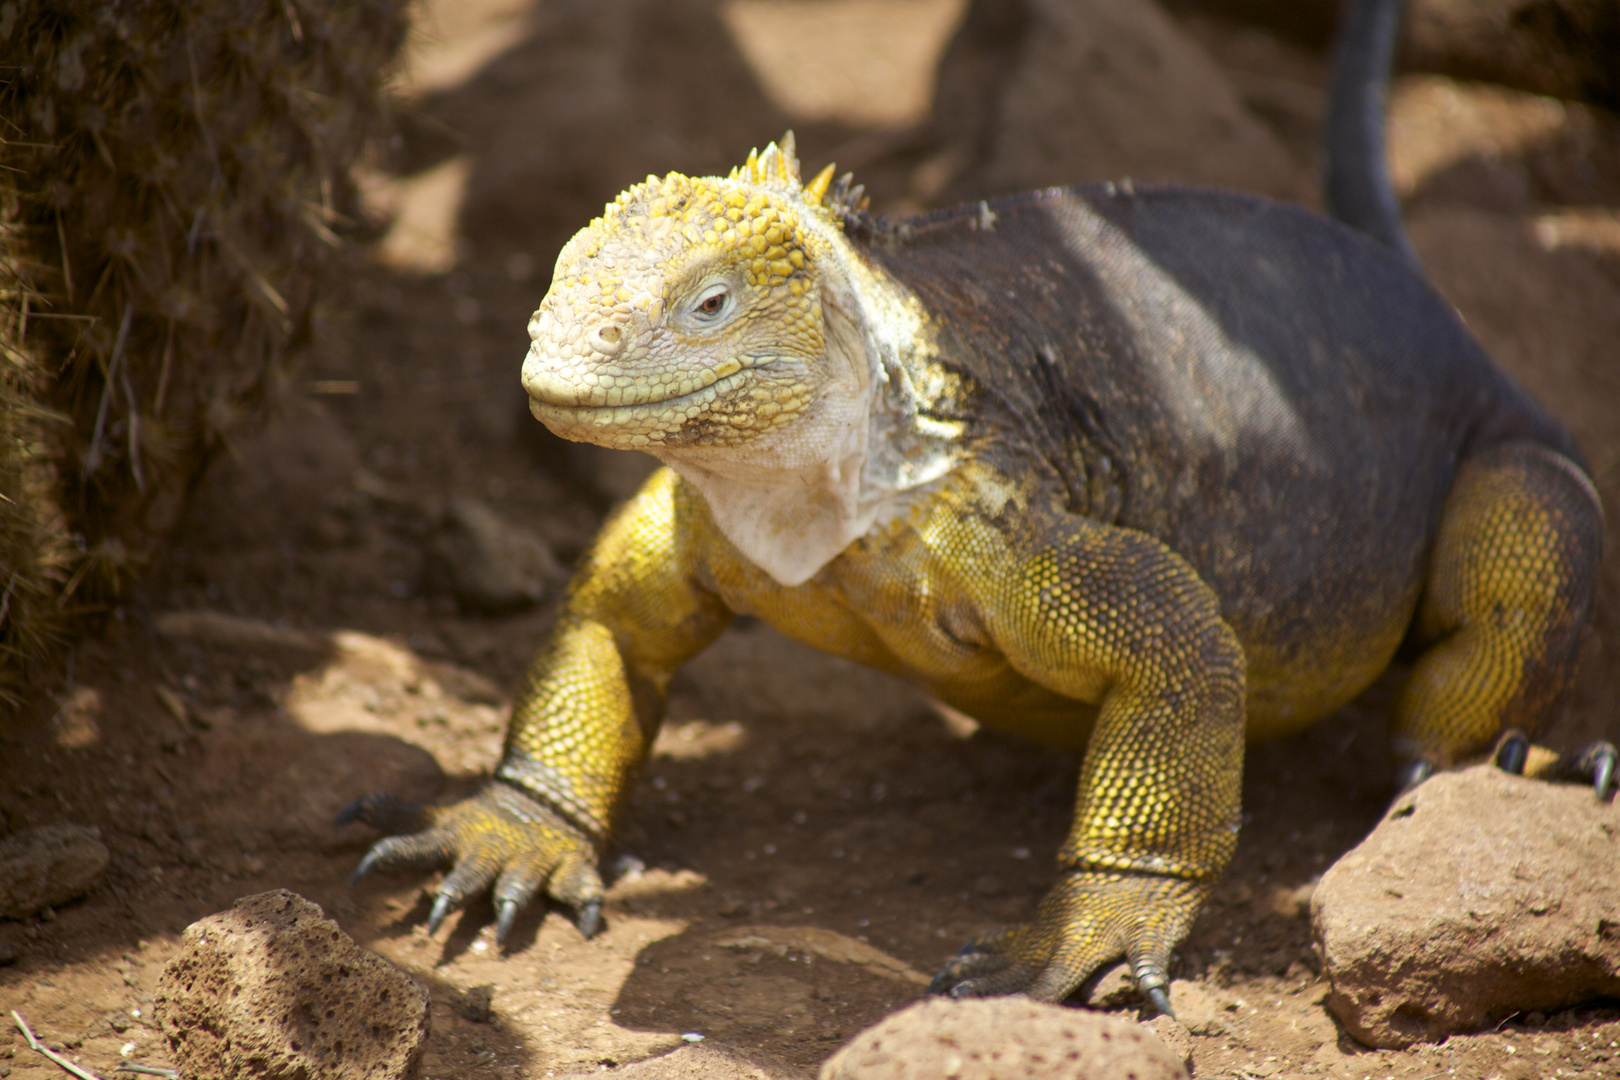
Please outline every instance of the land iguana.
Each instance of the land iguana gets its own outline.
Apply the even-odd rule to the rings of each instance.
[[[1596,583],[1602,535],[1600,502],[1569,434],[1495,366],[1409,259],[1356,230],[1296,207],[1242,194],[1121,184],[1045,190],[888,222],[869,215],[860,189],[828,168],[802,183],[790,135],[724,177],[654,176],[624,192],[562,250],[521,371],[533,414],[560,437],[652,453],[665,464],[607,523],[576,571],[552,633],[518,694],[496,776],[477,795],[434,809],[371,795],[344,814],[388,830],[357,869],[450,864],[427,925],[493,886],[499,940],[538,893],[572,907],[586,937],[600,925],[598,857],[655,738],[672,674],[744,613],[814,647],[902,676],[989,727],[1084,751],[1072,828],[1058,856],[1058,879],[1028,923],[978,938],[945,964],[932,989],[958,996],[1015,993],[1058,1002],[1102,965],[1125,957],[1140,988],[1165,1012],[1168,962],[1236,847],[1245,742],[1293,734],[1345,705],[1402,653],[1413,663],[1393,716],[1393,740],[1406,784],[1477,754],[1533,776],[1582,775],[1606,793],[1616,756],[1607,743],[1565,757],[1526,741],[1569,684]],[[1368,190],[1388,183],[1378,153]]]

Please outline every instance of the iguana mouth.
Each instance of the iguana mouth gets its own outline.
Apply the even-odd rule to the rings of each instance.
[[[668,397],[618,403],[562,401],[536,394],[531,382],[525,379],[525,386],[529,393],[531,413],[543,422],[570,428],[582,426],[610,428],[620,426],[646,427],[651,423],[662,428],[671,429],[688,419],[693,419],[703,414],[705,406],[736,388],[749,377],[754,365],[747,364],[689,391]],[[608,392],[598,390],[595,396],[606,397]]]
[[[732,387],[759,362],[747,356],[729,359],[713,368],[691,374],[679,379],[660,379],[655,376],[602,373],[590,384],[562,378],[542,369],[524,371],[522,382],[532,402],[547,409],[571,413],[616,412],[622,410],[640,412],[678,404],[724,384]]]

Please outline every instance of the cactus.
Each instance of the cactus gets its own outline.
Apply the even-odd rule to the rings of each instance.
[[[322,287],[350,256],[344,242],[363,221],[349,169],[386,120],[385,80],[405,32],[405,0],[211,0],[183,5],[154,0],[58,0],[47,4],[0,2],[0,127],[5,169],[0,172],[0,409],[0,592],[0,704],[18,705],[27,686],[39,686],[73,633],[120,601],[178,521],[187,490],[236,429],[265,412],[320,333]]]

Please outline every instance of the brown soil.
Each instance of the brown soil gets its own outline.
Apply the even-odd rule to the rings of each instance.
[[[527,417],[515,372],[554,250],[624,184],[653,170],[720,171],[792,123],[807,162],[866,155],[879,204],[908,197],[907,168],[866,125],[919,119],[861,100],[879,91],[912,103],[959,5],[950,0],[817,0],[826,19],[771,22],[765,4],[548,2],[530,19],[521,0],[432,6],[401,92],[410,103],[404,134],[372,187],[403,215],[372,267],[331,303],[341,338],[290,392],[280,420],[218,463],[146,591],[77,651],[72,676],[37,722],[0,740],[0,833],[62,821],[99,826],[113,858],[103,886],[83,900],[0,931],[0,1010],[18,1009],[45,1039],[105,1077],[121,1056],[162,1065],[166,1046],[149,1024],[151,989],[183,926],[248,894],[284,885],[321,904],[355,937],[423,979],[435,998],[425,1077],[543,1076],[623,1065],[707,1037],[688,1074],[808,1077],[845,1037],[920,994],[917,982],[972,933],[1027,916],[1049,882],[1076,780],[1073,756],[948,724],[908,687],[791,644],[759,625],[739,625],[676,680],[667,727],[608,863],[619,867],[602,936],[587,944],[557,912],[524,919],[506,956],[493,947],[490,906],[479,902],[431,939],[423,931],[433,879],[404,875],[344,884],[373,835],[329,824],[339,806],[367,791],[450,798],[487,775],[500,745],[501,705],[552,619],[550,607],[502,619],[461,616],[426,559],[436,508],[451,494],[474,494],[572,559],[642,466],[553,440]],[[1409,224],[1429,272],[1498,359],[1566,419],[1585,447],[1612,521],[1620,520],[1620,120],[1445,79],[1404,82],[1395,96],[1395,167],[1409,198]],[[1251,753],[1239,856],[1179,957],[1180,994],[1209,1020],[1193,1043],[1200,1077],[1612,1077],[1620,1060],[1620,1003],[1601,1002],[1398,1053],[1370,1051],[1347,1039],[1324,1009],[1304,912],[1311,882],[1369,829],[1392,794],[1382,738],[1388,683],[1308,734]],[[1180,27],[1204,46],[1310,182],[1323,60],[1250,31],[1191,19]],[[1620,671],[1604,653],[1620,644],[1620,559],[1610,558],[1580,689],[1544,740],[1560,748],[1619,733]],[[853,35],[903,38],[910,68],[818,94],[781,91]],[[0,1034],[0,1078],[62,1075],[8,1028]],[[159,613],[208,609],[258,624],[197,623],[157,632]]]

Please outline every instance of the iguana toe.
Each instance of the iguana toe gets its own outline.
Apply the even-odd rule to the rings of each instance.
[[[452,911],[460,909],[470,900],[487,889],[495,878],[501,853],[486,847],[474,846],[471,852],[459,851],[460,857],[451,871],[439,885],[427,924],[429,934],[435,933],[445,917]]]
[[[595,936],[600,927],[600,917],[602,905],[600,899],[586,903],[579,908],[576,924],[578,930],[582,937],[589,939]]]
[[[523,910],[546,883],[549,867],[544,859],[535,852],[518,860],[502,871],[494,886],[494,898],[497,912],[496,931],[497,945],[504,946],[518,914]]]
[[[441,890],[436,896],[428,917],[426,928],[429,935],[435,934],[447,916],[459,903],[460,898],[453,894]]]
[[[500,899],[497,904],[496,941],[498,946],[504,947],[509,937],[513,925],[523,905],[518,901],[511,899]]]
[[[436,831],[428,831],[411,835],[389,837],[374,844],[350,877],[350,886],[356,885],[374,869],[430,869],[441,864],[451,857],[450,838]]]
[[[1145,992],[1151,1004],[1158,1014],[1165,1015],[1175,1019],[1175,1014],[1171,1006],[1167,990],[1164,986],[1154,986],[1146,988]]]

